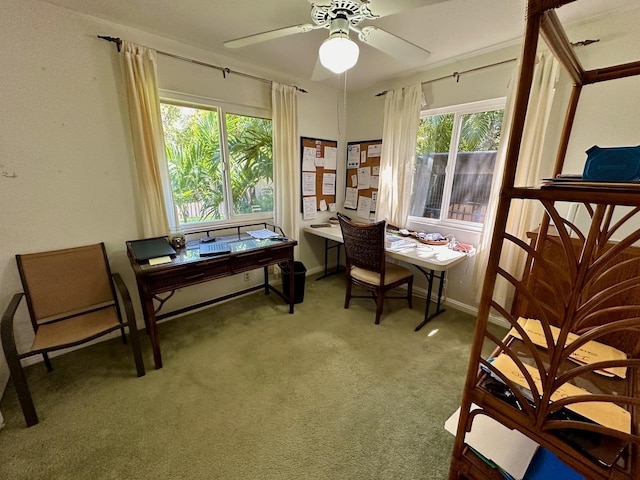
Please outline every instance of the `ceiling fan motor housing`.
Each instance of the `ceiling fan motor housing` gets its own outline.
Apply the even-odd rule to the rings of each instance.
[[[346,20],[346,27],[342,27],[342,21],[340,27],[344,29],[344,33],[348,33],[349,25],[356,26],[366,19],[375,19],[379,15],[374,15],[370,10],[367,2],[363,2],[356,0],[334,0],[330,5],[319,5],[313,4],[311,14],[314,23],[322,27],[331,28],[331,33],[333,33],[333,24],[337,19]]]

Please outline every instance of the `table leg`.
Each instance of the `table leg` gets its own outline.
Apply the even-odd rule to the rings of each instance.
[[[270,286],[269,283],[269,277],[268,266],[265,266],[264,269],[264,279],[265,295],[268,295],[269,293]]]
[[[340,251],[341,243],[337,243],[333,246],[329,246],[329,241],[331,240],[325,238],[324,241],[325,245],[324,256],[324,274],[317,278],[316,277],[316,281],[324,278],[334,274],[340,272]],[[328,257],[329,251],[333,248],[337,248],[337,259],[336,266],[334,271],[330,273],[328,271]]]
[[[424,320],[420,324],[415,327],[414,331],[418,331],[431,320],[446,310],[441,308],[441,304],[442,294],[445,276],[445,270],[441,271],[439,275],[435,275],[435,270],[426,270],[418,266],[416,266],[425,276],[428,283],[428,291],[427,295]],[[438,290],[436,309],[434,313],[429,315],[432,292],[433,290],[433,283],[435,278],[438,278],[440,282]]]
[[[158,369],[162,368],[162,362],[159,339],[158,329],[152,297],[148,294],[145,294],[141,296],[144,317],[147,330],[152,349],[155,368]]]

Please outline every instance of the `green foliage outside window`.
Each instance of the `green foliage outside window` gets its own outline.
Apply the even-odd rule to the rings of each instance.
[[[219,115],[218,110],[197,109],[169,104],[161,104],[166,150],[174,201],[180,213],[181,223],[185,223],[227,219],[227,210],[225,206],[225,184]],[[225,123],[229,164],[229,180],[234,216],[258,211],[269,212],[273,210],[273,191],[272,124],[271,120],[247,116],[227,114]]]

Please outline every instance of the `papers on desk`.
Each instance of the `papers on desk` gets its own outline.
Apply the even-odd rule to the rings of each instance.
[[[486,459],[490,460],[516,480],[522,480],[532,459],[538,448],[538,444],[518,431],[510,429],[488,416],[481,414],[475,417],[473,421],[471,431],[466,434],[464,442]],[[445,429],[456,436],[460,412],[459,408],[445,423]],[[480,407],[472,405],[472,411]]]
[[[246,233],[252,237],[258,239],[266,239],[275,237],[279,237],[280,235],[272,231],[265,228],[264,229],[251,231],[247,231]]]
[[[416,243],[396,236],[389,235],[385,237],[385,247],[387,251],[394,252],[399,252],[408,250],[416,248],[417,244]]]

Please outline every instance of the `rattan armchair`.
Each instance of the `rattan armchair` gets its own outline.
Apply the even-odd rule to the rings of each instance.
[[[403,299],[408,301],[409,308],[412,308],[412,298],[413,272],[408,268],[386,261],[385,248],[385,221],[369,224],[360,224],[352,222],[343,215],[338,214],[340,224],[342,232],[347,266],[347,284],[344,309],[348,309],[351,298],[373,298],[376,302],[376,311],[375,324],[379,324],[385,299]],[[387,295],[387,292],[406,283],[408,292],[405,296]],[[352,295],[353,284],[359,286],[369,291],[372,295]]]
[[[24,416],[27,426],[38,424],[38,418],[22,366],[21,359],[42,354],[47,370],[53,369],[47,353],[79,345],[115,331],[121,330],[123,343],[126,343],[125,326],[128,330],[138,377],[143,376],[145,371],[131,299],[124,283],[118,274],[112,274],[108,263],[104,243],[94,245],[16,256],[24,292],[15,294],[1,319],[0,330],[3,350]],[[34,332],[33,344],[28,351],[19,353],[14,339],[14,316],[24,295]],[[116,291],[120,297],[126,318],[124,322]]]

